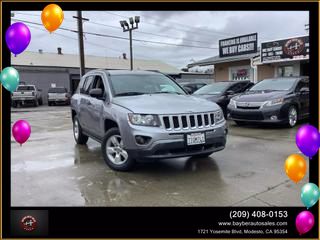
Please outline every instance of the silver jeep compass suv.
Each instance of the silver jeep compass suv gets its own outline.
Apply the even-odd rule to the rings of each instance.
[[[189,95],[173,80],[164,74],[148,71],[104,70],[92,70],[82,77],[76,92],[72,97],[71,104],[74,137],[77,144],[86,144],[89,137],[101,143],[102,154],[107,165],[114,170],[125,171],[130,170],[136,161],[150,161],[155,159],[194,156],[204,157],[210,155],[214,152],[224,149],[227,135],[226,122],[220,107],[215,103]]]

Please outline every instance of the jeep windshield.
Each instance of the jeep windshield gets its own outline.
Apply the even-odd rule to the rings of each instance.
[[[123,75],[113,75],[110,80],[113,91],[114,96],[129,96],[147,94],[181,94],[186,95],[186,93],[173,81],[169,78],[163,75],[157,75],[149,74],[151,75],[137,74],[125,74]]]
[[[258,83],[248,90],[251,92],[252,91],[286,91],[291,89],[294,85],[297,79],[295,78],[279,78],[275,79],[266,79]]]

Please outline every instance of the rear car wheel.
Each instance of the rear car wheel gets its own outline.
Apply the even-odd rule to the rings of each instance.
[[[43,102],[41,97],[39,100],[39,105],[43,105]]]
[[[293,127],[295,126],[298,120],[298,112],[296,106],[292,105],[293,106],[290,106],[288,110],[287,121],[287,126],[292,128]]]
[[[81,127],[78,119],[77,116],[75,116],[73,122],[73,130],[74,138],[78,145],[79,144],[86,144],[88,140],[88,136],[87,136],[82,133],[82,129]]]
[[[38,100],[35,100],[34,102],[34,106],[37,107],[39,104]]]
[[[124,148],[122,138],[120,132],[118,128],[110,128],[106,133],[103,139],[101,148],[104,159],[107,165],[112,169],[118,171],[128,171],[132,169],[135,163],[135,161]]]

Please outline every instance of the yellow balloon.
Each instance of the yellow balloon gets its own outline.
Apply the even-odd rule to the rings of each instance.
[[[42,12],[41,17],[43,24],[47,30],[51,32],[54,31],[59,28],[63,20],[64,16],[62,9],[57,5],[55,4],[49,4],[44,8]]]
[[[289,156],[286,161],[285,164],[285,170],[290,179],[298,184],[298,183],[304,176],[306,172],[307,166],[305,161],[304,158],[299,155],[295,154],[294,154],[290,156]]]

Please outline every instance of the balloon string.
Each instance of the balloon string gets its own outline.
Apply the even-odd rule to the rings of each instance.
[[[51,35],[51,32],[50,33]]]
[[[15,56],[16,58],[16,53]]]

